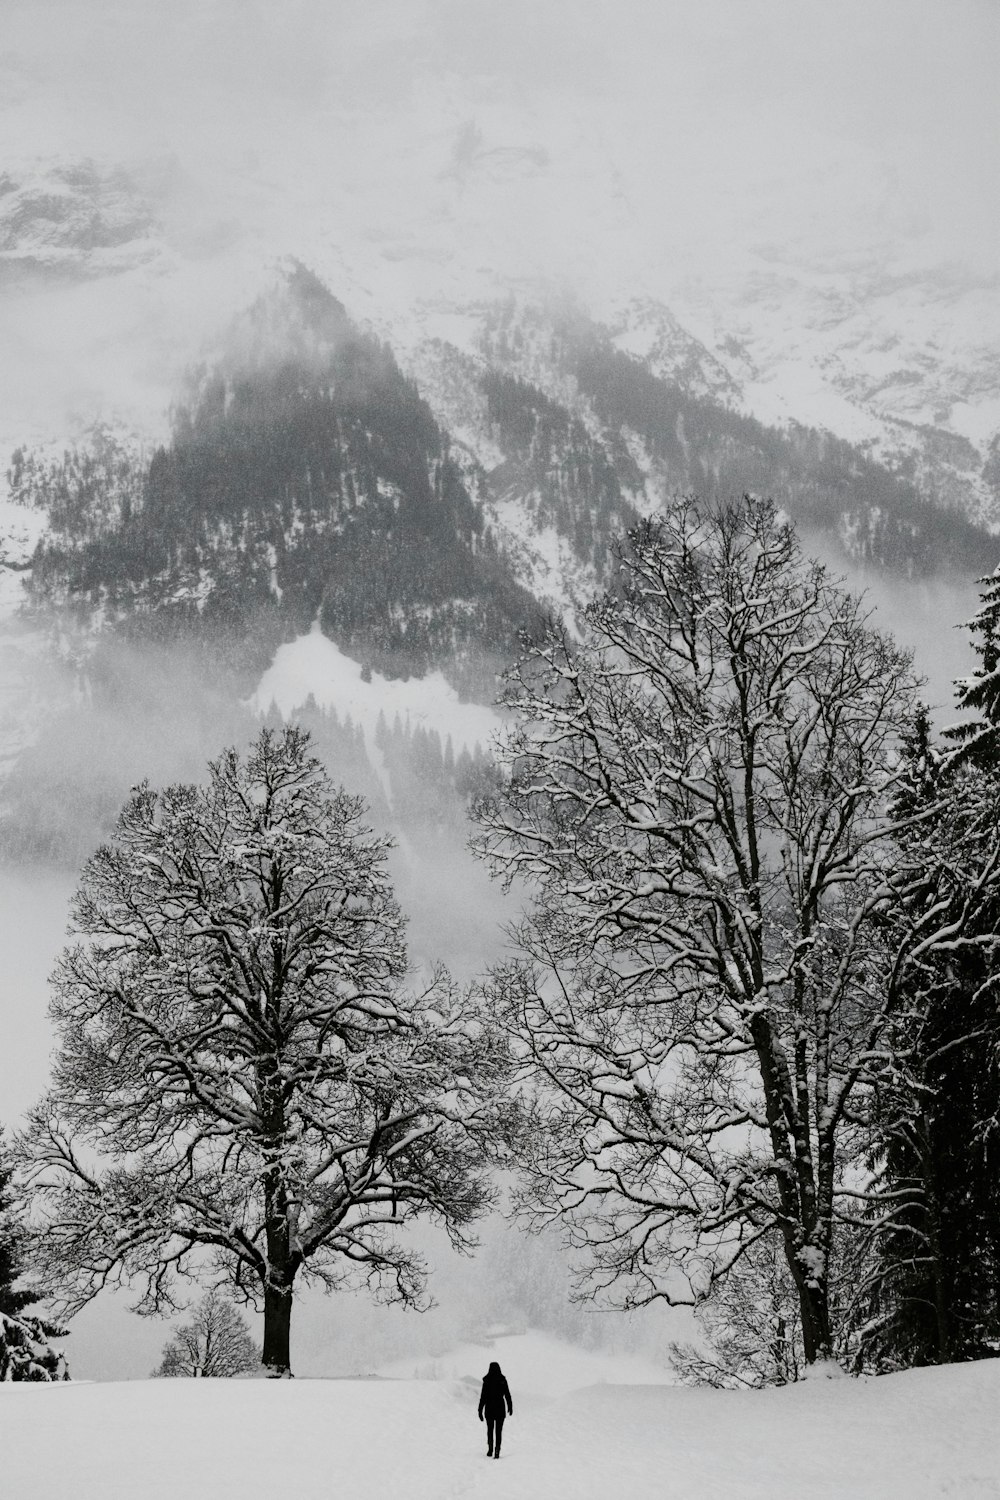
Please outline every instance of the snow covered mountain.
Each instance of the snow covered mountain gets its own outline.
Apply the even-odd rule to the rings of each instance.
[[[89,160],[0,173],[0,285],[22,284],[36,277],[53,280],[114,275],[142,265],[161,253],[154,214],[141,188],[123,168],[104,168]]]
[[[285,262],[217,336],[204,362],[190,369],[171,412],[166,442],[145,441],[121,421],[94,424],[71,446],[18,444],[12,451],[2,518],[6,680],[3,749],[21,833],[39,853],[49,847],[40,829],[66,810],[38,763],[39,690],[44,676],[53,710],[85,717],[102,694],[121,698],[137,688],[136,654],[193,655],[212,698],[227,701],[224,723],[251,697],[262,713],[270,701],[260,675],[296,640],[303,660],[316,658],[309,634],[319,629],[359,679],[349,693],[341,670],[318,675],[283,712],[311,707],[334,718],[317,725],[373,798],[388,794],[386,744],[374,745],[373,726],[383,712],[386,737],[396,732],[390,681],[439,674],[454,706],[439,693],[431,716],[400,720],[394,763],[402,775],[402,741],[417,734],[438,736],[419,750],[438,805],[445,789],[478,787],[485,740],[451,734],[463,699],[491,705],[499,672],[543,612],[556,611],[574,630],[585,603],[613,577],[615,541],[679,492],[732,496],[748,489],[769,494],[830,551],[912,581],[949,573],[968,579],[990,566],[998,545],[985,527],[936,491],[924,471],[879,461],[873,450],[800,423],[766,424],[747,413],[737,356],[729,349],[730,370],[658,303],[636,302],[606,326],[573,299],[512,296],[450,311],[422,305],[402,327],[398,351],[358,320],[310,268]],[[84,847],[120,797],[120,776],[98,795]],[[105,190],[93,173],[75,181],[74,193]],[[192,759],[211,731],[192,731]],[[341,704],[332,702],[328,679],[341,681]],[[72,741],[89,744],[78,723]]]
[[[442,119],[421,121],[391,164],[381,155],[379,182],[352,181],[351,206],[310,193],[314,163],[302,152],[295,171],[278,174],[276,160],[250,149],[209,192],[187,163],[167,153],[108,158],[11,159],[0,179],[0,318],[18,356],[19,379],[44,366],[50,389],[30,406],[13,389],[0,425],[0,445],[67,436],[73,422],[118,414],[157,439],[180,372],[260,288],[262,267],[291,252],[318,274],[356,318],[390,340],[402,359],[421,342],[442,340],[466,349],[485,305],[514,294],[530,304],[571,293],[621,348],[694,397],[710,397],[767,424],[798,424],[828,431],[916,479],[925,493],[994,527],[1000,520],[997,480],[989,461],[1000,427],[1000,288],[991,272],[965,265],[919,236],[904,249],[874,222],[868,238],[845,245],[801,232],[777,241],[759,233],[749,246],[698,264],[672,248],[659,263],[650,259],[649,182],[614,168],[594,122],[565,128],[555,149],[553,121],[484,106],[463,119],[457,99]],[[576,231],[554,276],[551,231],[542,250],[540,226],[546,202]],[[368,122],[361,145],[364,161],[381,150]],[[347,108],[336,129],[361,128]]]
[[[151,157],[126,169],[89,160],[11,166],[0,184],[0,316],[12,354],[0,375],[0,440],[10,457],[1,527],[5,692],[0,748],[19,825],[58,823],[65,768],[40,774],[42,720],[86,716],[100,695],[136,688],[135,652],[193,653],[233,725],[276,655],[319,628],[358,677],[354,707],[337,710],[320,678],[307,693],[369,796],[390,795],[384,748],[372,743],[380,709],[392,734],[391,682],[437,673],[454,700],[420,721],[400,719],[400,735],[436,734],[434,782],[473,784],[485,744],[448,738],[462,699],[488,705],[520,631],[553,609],[574,629],[585,602],[610,579],[617,537],[676,493],[769,492],[825,551],[910,583],[949,575],[969,581],[1000,556],[1000,302],[990,281],[922,265],[905,273],[884,259],[757,250],[733,270],[662,278],[629,262],[614,285],[579,276],[575,291],[534,273],[491,233],[491,214],[572,182],[580,204],[586,142],[558,158],[528,135],[512,140],[499,120],[420,137],[411,151],[438,160],[434,211],[364,236],[316,203],[265,234],[250,211],[274,176],[261,156],[235,166],[214,216],[178,163]],[[96,797],[78,847],[85,848],[118,800],[121,772]],[[193,729],[183,763],[193,769],[218,727]],[[143,734],[133,745],[136,772],[162,764]],[[306,189],[298,177],[277,183],[279,196]],[[301,258],[274,255],[293,241]]]
[[[261,667],[279,644],[319,620],[325,633],[369,669],[404,675],[440,666],[460,689],[490,702],[496,672],[540,607],[572,617],[610,576],[615,540],[642,516],[654,515],[678,492],[731,496],[747,489],[769,493],[803,527],[824,534],[850,557],[910,576],[978,570],[991,535],[911,473],[878,461],[869,450],[803,424],[767,425],[741,411],[735,379],[662,308],[644,306],[619,328],[603,326],[578,306],[509,299],[468,311],[459,343],[438,335],[404,343],[400,364],[390,346],[363,328],[313,272],[295,262],[230,327],[213,361],[191,373],[167,443],[148,456],[99,427],[86,443],[55,458],[17,447],[7,476],[11,498],[49,518],[28,582],[33,607],[81,612],[126,635],[227,639],[229,654]]]
[[[982,519],[994,530],[1000,520],[1000,492],[988,463],[1000,425],[1000,290],[993,275],[976,273],[955,264],[893,265],[876,256],[830,257],[825,263],[804,265],[772,248],[726,286],[694,287],[679,304],[692,327],[702,329],[708,353],[736,383],[738,402],[765,422],[795,421],[834,432],[913,479],[942,505]]]

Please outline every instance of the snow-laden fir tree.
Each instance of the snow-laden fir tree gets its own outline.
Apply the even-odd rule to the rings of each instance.
[[[206,786],[138,787],[122,810],[113,840],[86,862],[71,912],[80,940],[64,951],[55,970],[51,1014],[58,1041],[50,1094],[33,1110],[20,1154],[36,1186],[37,1220],[33,1251],[48,1286],[71,1311],[115,1281],[136,1284],[144,1312],[172,1308],[175,1274],[198,1277],[264,1307],[263,1363],[273,1372],[287,1371],[293,1291],[300,1279],[333,1289],[359,1277],[383,1297],[419,1305],[424,1297],[425,1264],[398,1233],[417,1214],[439,1221],[459,1247],[492,1196],[486,1160],[503,1102],[507,1053],[468,997],[439,972],[421,994],[408,991],[404,925],[384,867],[389,842],[364,826],[362,802],[333,787],[299,729],[264,730],[245,759],[231,749],[210,765]]]
[[[66,1331],[48,1320],[28,1311],[39,1299],[36,1293],[23,1284],[25,1236],[23,1208],[18,1204],[13,1184],[14,1172],[0,1131],[0,1382],[23,1381],[56,1381],[69,1379],[65,1358],[60,1351],[52,1347],[50,1339],[66,1337]]]
[[[154,1378],[225,1378],[253,1371],[261,1365],[261,1351],[253,1340],[246,1320],[233,1303],[217,1289],[206,1294],[192,1310],[189,1320],[176,1329],[164,1348],[160,1365],[152,1372]]]
[[[584,1290],[617,1295],[625,1305],[698,1299],[758,1244],[778,1234],[798,1304],[806,1363],[829,1358],[833,1345],[830,1276],[842,1172],[859,1153],[860,1111],[872,1084],[871,1061],[890,1034],[900,956],[886,946],[885,915],[896,901],[891,818],[899,730],[915,710],[909,657],[867,623],[863,605],[801,555],[794,535],[769,503],[749,500],[713,511],[686,501],[635,534],[623,556],[619,588],[590,606],[579,643],[553,625],[509,674],[503,700],[516,719],[502,756],[510,779],[481,809],[480,850],[504,876],[524,882],[536,899],[518,934],[524,957],[493,974],[493,1003],[522,1041],[535,1087],[536,1129],[524,1153],[526,1212],[562,1222],[583,1257]]]
[[[1000,576],[984,579],[981,607],[970,624],[981,668],[957,684],[957,704],[972,715],[944,733],[944,744],[934,745],[925,712],[907,740],[897,810],[918,814],[899,841],[899,862],[922,872],[895,921],[934,922],[944,940],[915,950],[900,980],[902,1002],[894,1022],[894,1038],[875,1090],[872,1194],[858,1241],[860,1255],[850,1316],[857,1331],[857,1360],[864,1368],[889,1369],[989,1356],[1000,1346],[1000,992],[996,979],[1000,953]]]
[[[970,716],[945,730],[945,737],[954,747],[954,758],[960,762],[971,760],[986,765],[1000,765],[1000,566],[993,574],[980,579],[980,607],[966,627],[973,635],[973,649],[980,662],[973,674],[956,682],[956,707]]]
[[[934,965],[934,956],[926,953],[901,980],[907,992],[892,1021],[890,1041],[877,1068],[870,1113],[871,1138],[867,1158],[868,1173],[859,1181],[854,1233],[847,1238],[847,1256],[853,1268],[845,1321],[856,1367],[864,1369],[900,1368],[934,1362],[934,1351],[941,1347],[942,1311],[947,1293],[937,1231],[939,1216],[928,1138],[930,1093],[924,1074],[922,1038],[931,988],[926,981],[926,967]],[[934,842],[940,795],[940,755],[933,744],[929,716],[921,704],[910,731],[903,734],[902,773],[894,802],[899,813],[928,811],[928,825],[907,822],[900,836],[901,859],[920,858],[922,847]],[[909,892],[907,905],[918,909],[933,904],[938,860],[930,857],[926,877]],[[907,911],[891,912],[888,921],[906,920]]]

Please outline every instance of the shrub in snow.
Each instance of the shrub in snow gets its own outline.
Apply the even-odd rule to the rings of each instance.
[[[797,1294],[778,1237],[771,1233],[747,1251],[694,1313],[703,1337],[700,1344],[672,1342],[668,1345],[669,1362],[682,1384],[731,1389],[784,1385],[800,1379],[805,1367]]]
[[[0,1310],[0,1382],[17,1381],[62,1381],[70,1379],[64,1356],[50,1345],[49,1339],[66,1337],[66,1331],[42,1318],[25,1314],[13,1315]]]

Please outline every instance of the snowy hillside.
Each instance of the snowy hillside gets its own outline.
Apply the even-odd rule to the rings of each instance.
[[[1000,424],[1000,295],[993,275],[978,276],[948,264],[887,263],[879,256],[818,260],[773,251],[752,257],[728,278],[690,284],[674,303],[674,312],[705,341],[705,357],[717,362],[733,383],[730,399],[766,423],[798,422],[825,429],[912,473],[941,498],[996,525],[1000,519],[1000,497],[982,468]]]
[[[996,1433],[1000,1360],[916,1371],[872,1381],[818,1380],[785,1389],[742,1393],[596,1384],[549,1400],[520,1395],[527,1372],[506,1366],[515,1401],[499,1464],[488,1460],[476,1413],[481,1367],[470,1367],[461,1379],[273,1382],[171,1381],[97,1385],[7,1386],[0,1388],[0,1441],[8,1493],[44,1500],[100,1500],[127,1495],[130,1500],[288,1495],[300,1500],[405,1496],[409,1500],[468,1500],[487,1495],[514,1500],[604,1500],[620,1494],[640,1500],[896,1500],[983,1500],[1000,1495],[1000,1446]]]
[[[374,746],[379,717],[391,724],[395,717],[436,730],[443,740],[451,739],[456,753],[462,748],[488,747],[501,722],[497,714],[485,706],[460,702],[457,694],[438,671],[419,679],[389,680],[377,673],[368,673],[366,681],[360,665],[345,654],[317,628],[278,649],[273,663],[263,676],[250,702],[263,715],[274,704],[289,721],[311,696],[319,708],[334,709],[343,718],[348,716],[363,729],[369,747]]]
[[[805,428],[769,427],[746,415],[720,364],[656,302],[637,302],[626,321],[602,326],[575,306],[509,296],[447,319],[451,341],[422,337],[436,315],[422,303],[402,325],[401,356],[358,324],[328,286],[305,266],[290,262],[234,322],[215,359],[186,380],[167,446],[150,450],[122,423],[95,424],[76,447],[17,447],[9,469],[10,500],[0,506],[0,770],[4,847],[17,858],[79,860],[106,831],[130,784],[144,776],[195,776],[220,745],[249,735],[252,709],[308,717],[337,776],[363,795],[436,825],[456,818],[480,791],[499,676],[543,611],[555,610],[574,631],[587,601],[611,580],[621,535],[676,494],[770,493],[838,570],[847,561],[903,580],[889,623],[911,640],[910,616],[931,617],[933,638],[919,665],[934,675],[934,701],[949,697],[955,652],[942,651],[939,607],[924,582],[950,576],[966,585],[992,563],[999,543],[897,469],[874,461],[865,449]],[[947,602],[943,618],[952,625],[969,616],[968,601]],[[380,715],[385,729],[399,744],[377,744]],[[155,689],[165,672],[177,691]]]

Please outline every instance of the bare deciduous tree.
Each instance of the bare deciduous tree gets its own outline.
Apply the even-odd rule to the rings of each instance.
[[[442,1222],[459,1246],[492,1194],[483,1158],[505,1069],[504,1050],[469,1000],[440,973],[421,996],[407,993],[403,922],[383,867],[388,843],[363,826],[361,801],[333,788],[298,729],[262,733],[247,760],[230,750],[210,766],[208,784],[136,790],[120,815],[116,836],[85,865],[72,913],[82,941],[65,950],[56,969],[51,1013],[59,1040],[51,1093],[34,1111],[20,1150],[41,1207],[33,1254],[53,1294],[71,1311],[111,1281],[138,1282],[141,1310],[171,1308],[174,1273],[204,1277],[264,1306],[264,1365],[287,1370],[293,1289],[297,1276],[333,1289],[358,1272],[384,1296],[419,1304],[425,1281],[423,1260],[394,1233],[418,1213]]]
[[[754,1388],[791,1383],[798,1379],[803,1365],[801,1330],[798,1301],[778,1235],[760,1238],[694,1314],[703,1334],[703,1343],[673,1342],[668,1347],[668,1357],[675,1372],[683,1384],[729,1389]]]
[[[223,1378],[245,1373],[260,1367],[261,1351],[254,1343],[245,1319],[233,1304],[217,1290],[213,1290],[200,1300],[193,1310],[192,1318],[176,1330],[164,1348],[161,1363],[153,1373],[154,1378]]]
[[[503,699],[518,721],[502,754],[508,784],[481,809],[480,851],[508,878],[525,881],[538,898],[519,932],[524,959],[493,974],[493,1000],[523,1043],[537,1087],[535,1145],[524,1153],[532,1211],[562,1221],[587,1258],[589,1291],[624,1286],[624,1305],[695,1298],[777,1231],[798,1296],[806,1361],[831,1355],[830,1267],[840,1164],[853,1156],[858,1113],[899,990],[893,976],[903,957],[886,943],[882,917],[894,901],[890,807],[898,730],[913,712],[915,686],[907,656],[867,624],[863,605],[802,556],[794,536],[769,503],[750,500],[712,512],[687,501],[635,535],[622,560],[620,589],[590,607],[581,643],[552,626],[511,672]]]

